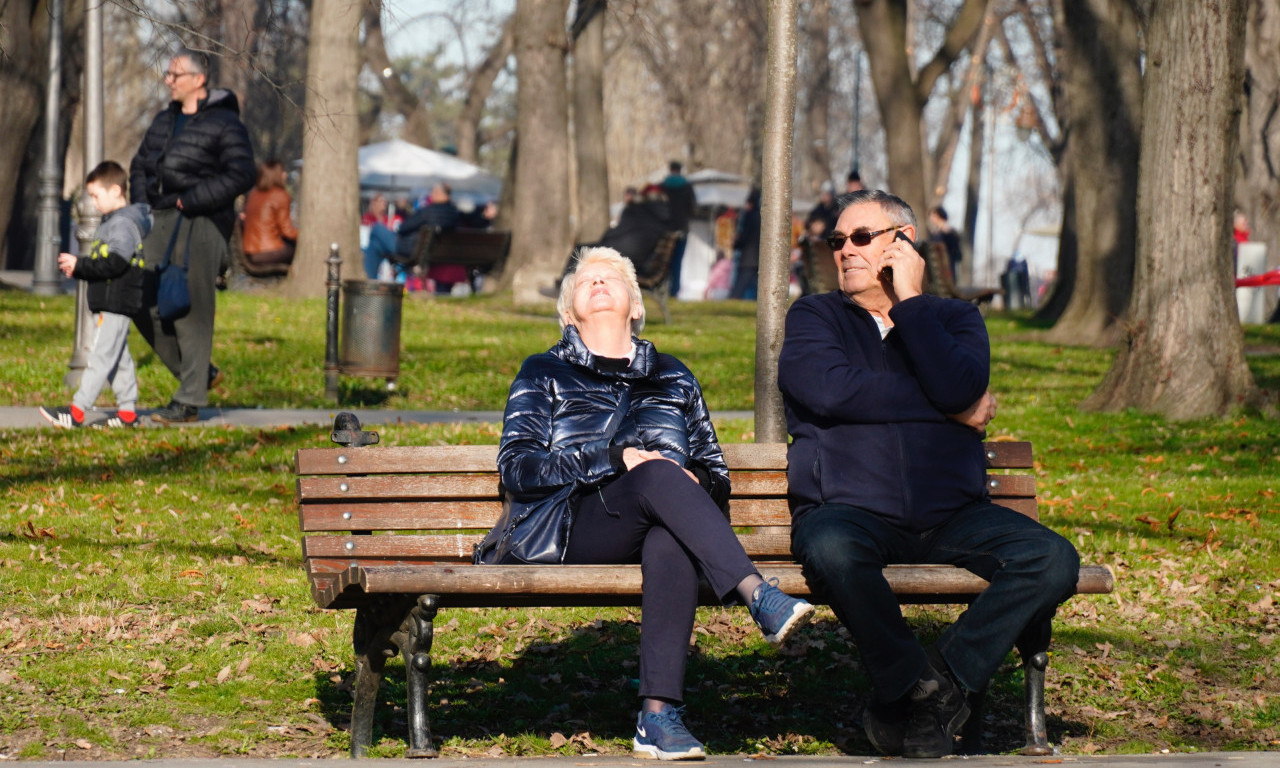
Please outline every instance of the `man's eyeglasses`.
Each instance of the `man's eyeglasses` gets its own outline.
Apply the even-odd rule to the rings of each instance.
[[[857,231],[849,235],[833,232],[826,237],[825,241],[832,251],[838,251],[843,247],[846,240],[851,241],[856,247],[864,247],[868,245],[877,237],[883,234],[903,229],[905,225],[900,225],[876,231]]]
[[[166,71],[163,78],[167,81],[175,81],[181,77],[194,74],[193,72],[180,72]]]

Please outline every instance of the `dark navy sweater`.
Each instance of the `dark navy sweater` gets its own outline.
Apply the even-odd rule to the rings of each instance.
[[[990,353],[985,324],[977,309],[966,302],[923,295],[902,301],[889,312],[894,325],[883,341],[872,315],[838,291],[799,299],[788,312],[778,376],[791,438],[788,473],[793,520],[822,503],[840,503],[860,507],[916,532],[933,528],[966,504],[985,499],[985,460],[979,433],[947,417],[973,405],[989,387]]]

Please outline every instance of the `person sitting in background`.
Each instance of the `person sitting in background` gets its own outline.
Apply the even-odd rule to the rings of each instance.
[[[389,213],[387,197],[377,192],[370,200],[368,207],[361,220],[361,225],[368,228],[367,244],[363,248],[363,264],[367,280],[378,280],[383,265],[396,248],[396,232],[404,218],[398,213]]]
[[[396,247],[400,260],[407,264],[413,257],[421,230],[425,228],[454,229],[461,224],[462,213],[451,200],[451,189],[446,183],[438,182],[432,187],[426,204],[403,221],[397,237]],[[465,266],[453,264],[429,264],[427,278],[435,282],[436,293],[448,295],[455,283],[468,281]]]
[[[519,502],[537,502],[550,497],[571,523],[566,537],[555,543],[556,552],[538,553],[567,564],[640,563],[643,573],[639,673],[640,710],[632,749],[636,757],[666,760],[703,759],[706,749],[688,731],[681,718],[686,660],[698,602],[700,575],[720,601],[744,603],[768,642],[780,644],[810,619],[815,608],[765,581],[745,553],[724,512],[730,491],[729,475],[699,383],[683,363],[636,336],[644,326],[645,311],[633,264],[612,248],[583,248],[573,270],[563,279],[557,307],[563,336],[549,351],[526,358],[509,391],[497,461],[503,487]],[[519,525],[496,527],[481,546],[483,564],[500,564],[511,559],[500,546],[521,537]]]
[[[243,213],[243,235],[244,271],[251,275],[285,274],[293,260],[298,232],[291,219],[291,198],[285,187],[285,166],[278,159],[269,159],[259,164],[256,184],[247,196]]]

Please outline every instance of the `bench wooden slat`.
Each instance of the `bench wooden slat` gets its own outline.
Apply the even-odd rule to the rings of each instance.
[[[492,472],[496,465],[497,445],[478,445],[469,446],[380,446],[373,450],[338,448],[303,449],[297,452],[295,460],[295,473],[299,475],[335,475],[421,473],[427,471],[434,473],[463,473]],[[726,462],[734,470],[786,470],[786,445],[782,443],[756,444],[723,444]],[[989,466],[995,469],[1025,469],[1033,466],[1032,445],[1027,441],[993,441],[985,444]]]
[[[406,500],[366,500],[350,502],[307,502],[300,505],[300,529],[307,533],[317,532],[454,530],[471,529],[486,531],[491,528],[501,512],[501,502],[492,497],[488,500],[442,500],[428,501]],[[774,525],[789,526],[792,520],[786,498],[735,498],[730,502],[731,524],[737,527],[750,527]],[[1002,497],[992,494],[993,501],[1037,519],[1037,505],[1035,498],[1017,497]]]
[[[347,602],[353,604],[365,595],[400,594],[440,594],[442,606],[484,605],[488,596],[494,605],[526,606],[554,606],[639,605],[642,577],[639,565],[489,566],[481,568],[461,568],[450,564],[387,563],[350,568],[339,563],[326,582],[325,596],[334,601],[345,591]],[[966,570],[946,565],[887,566],[884,573],[895,593],[906,602],[966,602],[985,588],[988,582]],[[767,578],[778,577],[780,588],[795,596],[813,598],[799,565],[762,563],[760,571]],[[1080,594],[1105,594],[1114,588],[1114,575],[1108,566],[1082,566],[1077,588]],[[718,604],[711,595],[703,595],[703,604]]]
[[[362,477],[303,477],[298,479],[297,492],[300,501],[381,499],[385,500],[412,499],[452,500],[496,498],[499,488],[495,471],[484,474],[456,474],[399,476],[377,475]],[[734,497],[769,496],[786,497],[787,481],[784,471],[730,471],[730,480]],[[1035,480],[1033,476],[994,474],[987,477],[988,492],[993,497],[1035,497]]]
[[[295,473],[299,475],[325,475],[421,473],[427,471],[434,473],[470,473],[495,471],[498,445],[469,445],[464,446],[379,446],[372,450],[365,448],[320,448],[298,450],[295,460]]]

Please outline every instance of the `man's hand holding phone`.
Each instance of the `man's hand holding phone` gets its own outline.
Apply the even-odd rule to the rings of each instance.
[[[924,271],[925,263],[908,236],[900,230],[895,233],[894,239],[881,255],[879,278],[895,304],[903,300],[919,295],[923,292]]]

